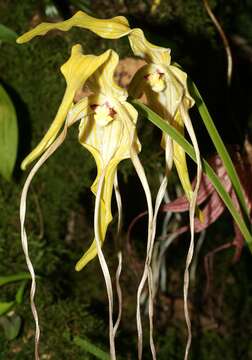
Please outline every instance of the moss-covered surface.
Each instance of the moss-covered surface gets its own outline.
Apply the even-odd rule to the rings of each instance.
[[[94,200],[89,188],[95,176],[94,160],[77,143],[77,127],[69,132],[68,139],[40,171],[34,180],[29,195],[26,221],[30,252],[36,271],[40,276],[36,298],[42,334],[41,345],[42,359],[90,359],[94,358],[73,344],[71,336],[87,337],[90,341],[108,351],[106,291],[98,261],[94,261],[80,273],[74,272],[74,265],[93,237],[92,225]],[[20,144],[15,174],[12,184],[0,179],[0,275],[6,275],[27,270],[20,242],[19,213],[19,199],[25,176],[19,169],[21,159],[35,146],[50,123],[57,109],[64,91],[64,81],[59,69],[69,56],[71,46],[78,42],[83,45],[85,53],[100,53],[108,46],[117,49],[121,56],[127,56],[129,50],[126,40],[104,42],[89,32],[74,29],[64,34],[56,32],[23,45],[0,44],[0,78],[15,103],[18,116]],[[131,23],[144,27],[152,40],[171,47],[176,61],[180,62],[200,85],[202,92],[207,99],[219,127],[229,142],[236,143],[240,141],[230,129],[230,118],[226,116],[231,112],[234,120],[242,122],[241,132],[246,133],[251,108],[249,104],[248,85],[251,79],[251,67],[246,50],[234,44],[236,64],[232,108],[226,104],[225,54],[221,43],[205,11],[198,1],[162,1],[155,15],[149,12],[151,1],[113,1],[93,1],[90,10],[101,16],[115,15],[117,11],[130,16]],[[252,323],[251,257],[245,250],[238,264],[231,266],[232,249],[215,256],[213,284],[207,300],[204,296],[205,284],[204,255],[219,244],[232,239],[231,220],[227,215],[208,232],[206,242],[200,258],[195,289],[192,293],[194,338],[191,359],[207,360],[227,358],[231,360],[252,358]],[[167,256],[168,284],[167,293],[158,295],[156,305],[156,336],[159,359],[182,359],[185,346],[186,333],[182,310],[177,305],[182,296],[182,282],[187,240],[187,236],[172,246]],[[135,301],[136,290],[140,277],[140,273],[135,274],[125,248],[125,263],[122,285],[124,293],[124,314],[117,342],[118,353],[122,359],[136,359]],[[7,341],[0,327],[0,359],[31,359],[33,355],[33,342],[34,326],[29,305],[29,292],[27,288],[24,303],[15,308],[15,312],[23,318],[23,325],[19,335],[15,340]],[[0,21],[20,34],[45,18],[43,2],[34,0],[0,0]],[[242,9],[235,0],[227,7],[224,1],[208,1],[221,18],[230,35],[239,35],[251,44],[252,28],[248,4]],[[120,178],[125,214],[125,231],[132,218],[145,208],[144,196],[130,164],[126,162],[120,166],[121,172]],[[159,134],[148,125],[140,124],[140,135],[144,143],[142,158],[153,189],[158,181],[155,170],[162,160],[162,154],[152,155],[153,150],[158,148]],[[115,224],[112,224],[104,249],[112,271],[116,268]],[[141,225],[133,234],[139,258],[143,258],[144,250]],[[9,300],[14,296],[16,285],[2,287],[0,301]],[[201,126],[197,124],[200,135],[199,140],[206,154],[211,147]],[[147,334],[148,322],[145,318],[146,328],[144,359],[150,359]],[[139,194],[137,203],[133,199]]]

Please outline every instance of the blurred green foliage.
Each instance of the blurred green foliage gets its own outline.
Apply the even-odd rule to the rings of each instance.
[[[13,104],[10,98],[2,85],[0,83],[0,175],[4,177],[8,182],[11,179],[16,160],[18,143],[18,133],[16,112]]]

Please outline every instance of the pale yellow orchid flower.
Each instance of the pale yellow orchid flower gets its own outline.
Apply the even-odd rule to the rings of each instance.
[[[197,179],[195,189],[192,189],[187,168],[185,152],[175,141],[171,140],[168,135],[163,133],[162,137],[161,146],[165,149],[167,170],[170,171],[174,160],[180,180],[190,204],[189,213],[190,221],[191,239],[186,262],[186,266],[184,276],[184,307],[185,317],[188,329],[188,336],[184,359],[188,359],[192,336],[191,331],[191,324],[189,315],[187,302],[189,283],[189,267],[192,260],[194,249],[194,219],[197,195],[200,183],[200,179],[202,170],[201,165],[200,153],[197,141],[188,111],[193,106],[194,101],[190,95],[187,86],[187,76],[185,72],[170,63],[170,50],[165,48],[154,46],[146,40],[144,34],[141,29],[133,29],[129,35],[129,40],[134,54],[141,57],[146,60],[147,64],[140,69],[134,77],[129,90],[130,95],[134,97],[140,97],[143,92],[146,95],[148,104],[151,108],[183,134],[185,126],[194,146],[197,162]],[[167,175],[161,185],[158,194],[156,202],[153,222],[155,227],[156,218],[159,206],[164,195],[167,182]],[[149,290],[150,294],[149,307],[149,313],[153,314],[153,300],[151,296],[153,285],[149,280]],[[202,219],[200,211],[198,211],[198,216]],[[154,238],[152,244],[151,249],[153,249]],[[151,251],[150,257],[153,255]],[[150,315],[150,322],[152,321]]]
[[[28,251],[27,239],[24,227],[26,197],[30,181],[38,169],[65,139],[67,128],[80,118],[79,141],[94,157],[97,167],[97,176],[91,188],[96,198],[95,206],[94,227],[95,239],[89,248],[76,265],[76,270],[79,271],[98,254],[99,259],[103,272],[107,288],[109,303],[110,351],[112,359],[116,359],[114,341],[116,330],[119,324],[120,312],[115,326],[113,326],[113,298],[112,285],[108,268],[105,259],[101,250],[101,246],[105,239],[107,228],[112,219],[111,208],[111,201],[113,186],[115,186],[117,201],[118,196],[116,172],[119,162],[127,157],[131,159],[145,190],[149,213],[149,235],[152,221],[152,207],[151,196],[144,170],[137,155],[141,147],[136,134],[137,110],[127,102],[127,91],[119,87],[114,80],[114,72],[119,60],[118,55],[110,49],[99,56],[86,55],[82,54],[80,45],[74,45],[70,59],[60,68],[67,83],[65,94],[56,116],[48,131],[35,149],[25,159],[22,164],[23,169],[34,160],[42,156],[32,170],[25,186],[21,204],[22,241],[26,256],[28,266],[35,282],[34,272],[29,258]],[[74,105],[73,100],[76,93],[86,83],[93,94],[83,99]],[[34,302],[35,286],[33,286],[31,301],[36,327],[36,349],[34,353],[38,354],[39,333],[38,320]],[[64,130],[61,135],[57,134],[65,122]],[[33,37],[28,35],[27,40]]]
[[[116,170],[120,161],[127,158],[131,158],[132,148],[136,152],[140,152],[140,144],[136,137],[136,130],[137,112],[127,101],[127,91],[119,87],[114,80],[114,72],[118,62],[118,55],[112,51],[109,61],[99,68],[88,83],[89,88],[93,93],[99,95],[91,95],[88,99],[83,101],[83,119],[80,124],[79,133],[79,142],[92,153],[97,165],[97,176],[92,186],[92,191],[96,196],[97,192],[99,179],[104,171],[105,172],[103,188],[101,194],[99,221],[99,231],[101,235],[101,241],[104,241],[105,236],[108,225],[112,219],[111,210],[111,200]],[[95,239],[90,248],[79,261],[76,266],[76,270],[80,270],[92,259],[97,255],[97,249]],[[88,101],[88,107],[84,106],[86,101]],[[87,114],[92,113],[92,115]]]
[[[19,43],[28,41],[35,36],[44,34],[53,29],[67,31],[73,26],[81,27],[92,31],[103,38],[115,39],[127,35],[134,54],[143,58],[147,63],[135,76],[130,87],[130,94],[135,97],[141,96],[142,91],[146,94],[149,106],[183,134],[185,125],[194,146],[197,160],[197,181],[194,191],[192,190],[187,168],[185,153],[182,148],[167,135],[163,134],[161,144],[165,150],[167,171],[170,171],[174,160],[180,180],[190,204],[190,217],[191,241],[186,265],[184,285],[185,312],[189,333],[185,356],[187,360],[191,339],[191,331],[187,305],[188,280],[188,269],[192,258],[194,243],[194,216],[201,171],[200,155],[196,138],[188,112],[189,108],[193,106],[194,102],[188,91],[186,81],[187,75],[176,66],[171,65],[170,50],[154,45],[147,41],[141,29],[131,29],[125,17],[119,17],[103,20],[91,17],[82,12],[78,12],[71,19],[58,23],[42,23],[34,29],[23,35],[18,39]],[[139,162],[136,156],[137,146],[132,146],[134,136],[128,131],[128,140],[130,140],[131,148],[129,152],[124,148],[111,147],[105,158],[102,152],[103,145],[96,142],[100,134],[107,138],[107,127],[116,132],[119,127],[116,122],[117,116],[128,119],[126,128],[130,129],[129,124],[134,124],[133,108],[123,100],[109,101],[104,101],[104,95],[102,91],[98,98],[90,98],[98,104],[88,104],[94,106],[93,123],[84,121],[80,129],[80,141],[93,155],[96,161],[98,169],[97,179],[92,187],[93,192],[101,197],[100,211],[96,211],[96,222],[95,231],[102,243],[111,217],[110,205],[112,189],[112,179],[114,179],[116,166],[121,159],[129,157],[132,150],[136,147],[132,160],[139,174],[147,196],[149,215],[149,234],[147,248],[147,254],[144,273],[138,290],[137,303],[137,319],[139,344],[138,351],[138,358],[142,359],[142,332],[140,312],[140,296],[146,280],[148,277],[149,290],[150,342],[153,359],[157,359],[152,336],[153,326],[152,322],[153,312],[151,260],[155,233],[155,226],[157,214],[167,183],[167,175],[164,179],[157,196],[154,217],[152,213],[151,200],[147,182],[143,170],[139,166]],[[96,247],[94,243],[77,265],[78,271],[99,252],[99,240]],[[93,83],[96,91],[98,80],[103,78],[99,75]],[[102,88],[103,79],[98,87]],[[84,101],[83,108],[87,109]],[[98,181],[99,178],[104,180],[102,182]],[[94,126],[94,131],[90,131]],[[113,161],[111,156],[115,156]]]
[[[171,65],[170,50],[165,48],[155,46],[146,40],[142,30],[138,29],[133,29],[129,36],[129,40],[134,54],[145,59],[147,64],[140,69],[135,75],[130,85],[129,92],[133,98],[138,98],[144,93],[146,94],[148,105],[152,109],[172,125],[183,134],[185,122],[182,116],[182,106],[186,111],[193,106],[194,102],[188,91],[187,84],[187,74],[175,66]],[[167,134],[163,133],[161,144],[169,156],[166,161],[168,170],[171,170],[172,162],[174,161],[178,174],[180,180],[183,188],[189,201],[191,201],[193,193],[188,173],[186,162],[185,152],[176,142],[171,140]]]
[[[135,55],[144,59],[148,64],[139,70],[132,83],[129,90],[131,96],[136,97],[144,91],[147,95],[149,106],[161,116],[169,121],[179,130],[183,133],[184,129],[184,123],[180,116],[179,105],[183,104],[187,110],[195,103],[188,93],[186,82],[186,74],[177,67],[170,64],[171,60],[169,49],[157,46],[147,41],[141,29],[131,29],[126,18],[122,16],[115,17],[110,19],[99,19],[92,17],[81,11],[79,11],[68,20],[56,23],[42,23],[33,29],[24,34],[17,39],[17,43],[23,43],[29,41],[35,36],[44,35],[51,30],[56,29],[63,31],[67,31],[73,27],[79,27],[90,30],[101,37],[109,39],[116,39],[128,35],[131,47]],[[170,170],[173,160],[177,169],[180,180],[189,201],[192,195],[192,190],[187,168],[185,154],[183,150],[177,143],[172,141],[166,134],[163,134],[162,145],[166,150],[169,155],[167,159],[167,164]],[[25,161],[22,166],[25,167]]]
[[[79,129],[79,140],[82,145],[92,153],[97,165],[97,176],[91,189],[96,196],[98,183],[102,173],[106,170],[103,187],[101,195],[101,202],[99,220],[101,239],[102,243],[104,241],[108,224],[112,221],[111,208],[111,200],[116,171],[118,165],[121,160],[132,157],[131,152],[140,152],[140,144],[136,137],[136,131],[137,111],[126,101],[127,97],[127,91],[119,87],[114,80],[114,72],[119,60],[117,55],[113,50],[108,50],[100,56],[86,55],[82,54],[80,45],[74,45],[70,59],[61,67],[61,71],[65,77],[67,84],[65,94],[56,116],[48,131],[34,150],[26,157],[22,163],[22,168],[25,169],[27,165],[37,158],[52,144],[65,121],[67,115],[71,111],[74,116],[77,112],[82,119]],[[79,261],[76,266],[77,271],[81,270],[85,265],[97,255],[97,249],[95,239],[88,250]],[[88,81],[89,88],[93,94],[87,98],[85,98],[75,105],[73,105],[74,94]]]

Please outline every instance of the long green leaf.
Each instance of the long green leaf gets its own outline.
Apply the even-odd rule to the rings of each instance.
[[[0,41],[2,41],[9,42],[14,44],[16,43],[16,39],[18,35],[11,29],[2,24],[0,24]]]
[[[210,180],[221,198],[230,212],[232,216],[237,224],[247,243],[250,250],[252,253],[252,236],[248,229],[246,224],[243,218],[238,211],[234,205],[231,198],[223,186],[218,177],[207,161],[203,159],[202,164],[203,170]],[[191,158],[196,162],[196,158],[194,149],[190,143],[173,127],[166,122],[158,115],[150,109],[147,106],[136,100],[131,100],[132,103],[138,111],[140,113],[141,113],[149,120],[163,131],[165,132],[180,145]]]
[[[87,352],[93,355],[98,359],[103,360],[110,360],[110,358],[109,354],[108,354],[87,340],[79,337],[77,336],[76,335],[73,339],[73,342]]]
[[[2,86],[0,84],[0,173],[8,182],[11,178],[13,170],[16,160],[18,141],[18,131],[16,114],[15,109],[10,98]]]
[[[205,126],[214,145],[225,167],[237,196],[241,208],[247,225],[250,224],[248,210],[245,200],[244,195],[240,181],[234,165],[228,152],[217,130],[209,112],[206,105],[203,100],[201,96],[199,91],[196,86],[193,82],[189,80],[190,92],[195,101],[197,107]]]
[[[24,292],[28,281],[26,280],[24,280],[19,287],[16,294],[15,299],[17,304],[21,304],[23,301]]]
[[[31,278],[30,273],[19,273],[17,274],[9,275],[5,276],[1,276],[0,279],[0,286],[6,285],[6,284],[15,282],[23,280],[29,280]]]

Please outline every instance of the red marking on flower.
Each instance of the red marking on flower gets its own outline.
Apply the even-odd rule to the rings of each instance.
[[[112,118],[113,117],[118,113],[111,107],[108,109],[110,110],[109,114]]]
[[[109,116],[114,117],[117,113],[114,109],[114,108],[110,106],[109,102],[105,102],[103,105],[95,104],[90,105],[90,108],[95,111],[97,108],[97,107],[106,105],[109,110],[109,114],[108,114]]]

